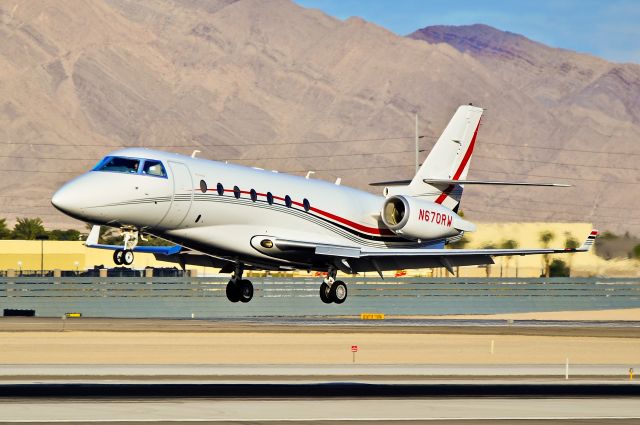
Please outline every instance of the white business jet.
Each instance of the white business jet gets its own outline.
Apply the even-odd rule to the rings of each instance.
[[[329,182],[153,150],[138,148],[118,150],[108,155],[91,170],[67,183],[53,195],[52,204],[66,215],[95,224],[85,244],[90,247],[114,250],[115,264],[132,264],[134,252],[153,253],[159,261],[221,268],[222,273],[233,273],[225,291],[230,302],[249,302],[254,294],[251,281],[242,278],[244,269],[289,270],[299,269],[328,272],[320,286],[320,299],[326,303],[343,303],[347,297],[347,286],[335,277],[338,270],[348,274],[375,271],[381,275],[386,270],[443,267],[452,273],[454,267],[493,264],[492,257],[588,251],[598,233],[592,232],[579,249],[445,249],[445,245],[462,237],[463,233],[475,230],[475,226],[457,214],[464,184],[563,186],[551,183],[527,183],[466,180],[483,109],[469,105],[460,106],[413,180],[376,183],[384,188],[382,197]],[[98,244],[100,225],[120,228],[125,236],[122,246]],[[138,234],[150,234],[177,244],[164,247],[138,246]]]

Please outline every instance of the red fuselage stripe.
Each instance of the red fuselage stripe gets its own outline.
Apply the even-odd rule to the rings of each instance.
[[[360,224],[339,216],[319,209],[311,206],[310,210],[318,214],[362,232],[364,232],[375,235],[389,236],[393,236],[396,234],[387,229],[381,229],[367,226]],[[304,208],[303,204],[292,200],[292,204]],[[285,200],[285,198],[273,195],[273,199],[283,201]],[[231,189],[225,189],[224,192],[233,193],[235,192]],[[241,194],[250,194],[250,192],[245,191],[241,191]],[[257,195],[266,197],[266,194],[261,193],[257,193]],[[217,189],[207,189],[211,192],[215,192]],[[201,189],[193,189],[194,192]]]
[[[333,214],[316,208],[312,206],[310,210],[333,220],[348,226],[360,231],[377,235],[395,235],[393,232],[387,229],[382,229],[365,226]]]

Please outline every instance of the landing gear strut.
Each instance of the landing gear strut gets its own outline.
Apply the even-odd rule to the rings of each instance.
[[[235,303],[239,301],[247,304],[252,299],[254,291],[252,283],[246,279],[242,279],[242,277],[244,266],[242,263],[237,263],[235,271],[231,279],[228,283],[226,289],[226,295],[228,300]]]
[[[343,281],[335,280],[337,272],[336,268],[330,267],[327,275],[320,287],[320,300],[326,304],[334,303],[339,304],[344,303],[347,297],[347,289],[346,285]]]
[[[138,231],[134,229],[123,229],[122,231],[124,239],[123,249],[119,249],[115,250],[113,256],[113,260],[116,265],[131,265],[134,260],[134,256],[133,249],[137,246],[138,240]]]

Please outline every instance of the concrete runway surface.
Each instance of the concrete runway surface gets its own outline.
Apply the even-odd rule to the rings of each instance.
[[[577,381],[581,383],[611,383],[637,386],[640,390],[640,380],[628,381],[628,365],[571,365],[569,372],[570,381],[565,379],[566,365],[522,364],[498,365],[484,364],[361,364],[317,365],[303,364],[293,365],[271,364],[206,365],[198,364],[160,364],[152,365],[130,364],[4,364],[0,369],[0,387],[4,384],[53,383],[97,383],[104,382],[126,384],[140,383],[151,384],[177,384],[196,383],[200,384],[251,383],[321,383],[342,382],[399,384],[404,383],[414,384],[425,383],[433,384],[441,382],[476,383],[480,380],[486,383],[532,383],[565,384]]]
[[[640,403],[635,398],[571,398],[551,399],[529,398],[442,398],[374,399],[368,398],[258,399],[158,399],[152,400],[131,398],[114,400],[97,399],[93,400],[15,399],[10,402],[0,402],[0,423],[217,423],[287,423],[332,423],[461,423],[478,424],[499,423],[503,424],[518,423],[617,424],[638,423],[640,419]]]
[[[260,322],[256,320],[237,321],[80,319],[0,319],[2,365],[0,369],[0,423],[172,423],[333,424],[337,423],[390,424],[422,423],[437,424],[463,423],[472,425],[501,424],[640,424],[640,381],[628,381],[627,368],[638,365],[638,323],[594,322],[558,323],[477,321],[462,323],[414,320],[373,324],[341,319]],[[361,364],[352,364],[348,344],[355,336],[367,351],[384,350],[368,364],[366,352],[358,353]],[[586,359],[571,365],[569,381],[564,379],[566,353],[555,348],[571,347],[573,359]],[[345,357],[321,357],[322,365],[315,358],[332,343]],[[240,346],[246,353],[245,363],[222,363],[220,359],[242,360]],[[417,355],[417,363],[394,347],[403,347]],[[532,362],[513,363],[516,354]],[[496,354],[489,353],[491,340],[496,340]],[[458,363],[438,362],[434,359],[456,360],[456,354]],[[376,358],[383,358],[388,364],[374,363]],[[30,358],[47,360],[29,363]],[[505,364],[500,356],[513,361]],[[269,363],[276,358],[281,364]]]

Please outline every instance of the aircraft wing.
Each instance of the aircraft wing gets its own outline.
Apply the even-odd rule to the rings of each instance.
[[[140,253],[149,253],[163,255],[172,255],[180,253],[183,248],[179,245],[175,245],[173,246],[137,246],[132,249],[133,252]],[[100,226],[93,226],[85,243],[86,246],[90,248],[112,250],[114,251],[123,249],[122,245],[99,244],[98,241],[100,229]]]
[[[373,248],[332,245],[310,242],[286,240],[275,240],[275,245],[281,250],[313,250],[316,255],[333,257],[337,259],[336,265],[345,272],[367,269],[365,263],[371,264],[376,271],[400,268],[445,267],[452,273],[454,266],[493,264],[492,257],[501,256],[518,256],[560,253],[585,252],[590,249],[599,233],[594,229],[579,248],[572,249],[564,248],[506,249],[442,249],[404,248],[400,249],[388,248]]]
[[[592,230],[584,242],[580,247],[574,249],[566,248],[546,248],[524,249],[448,249],[444,250],[438,249],[423,250],[417,249],[369,249],[361,252],[361,257],[390,256],[442,256],[442,255],[454,257],[460,256],[475,255],[506,256],[519,256],[541,254],[584,252],[589,251],[595,240],[598,235],[598,230]]]

